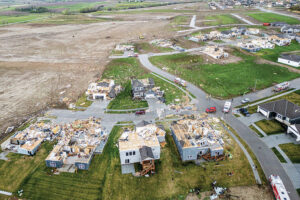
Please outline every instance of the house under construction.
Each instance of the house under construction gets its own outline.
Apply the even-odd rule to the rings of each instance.
[[[122,170],[122,174],[132,173],[133,175],[135,172],[134,167],[134,163],[140,163],[143,168],[139,175],[142,176],[149,173],[154,173],[155,169],[155,165],[154,161],[160,159],[160,155],[161,149],[160,145],[165,143],[165,131],[154,124],[151,124],[144,121],[136,126],[134,130],[125,130],[119,139],[119,149],[121,165]]]
[[[190,119],[186,118],[173,123],[171,127],[171,132],[181,157],[182,161],[188,161],[195,160],[203,158],[207,160],[219,160],[224,158],[223,154],[224,154],[222,134],[221,128],[219,123],[219,119],[210,117],[202,116],[197,115]]]
[[[87,120],[77,120],[72,123],[70,123],[63,125],[61,133],[58,138],[58,142],[53,149],[46,159],[46,163],[47,167],[61,168],[65,165],[72,166],[82,170],[88,170],[90,164],[93,157],[95,153],[100,153],[99,147],[102,141],[106,141],[108,136],[106,132],[102,128],[100,123],[100,119],[91,118]]]

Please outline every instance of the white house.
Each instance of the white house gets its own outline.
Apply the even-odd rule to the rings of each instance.
[[[152,173],[155,168],[154,165],[154,160],[160,159],[160,144],[165,142],[165,131],[153,124],[150,124],[144,121],[140,123],[142,124],[138,124],[134,130],[125,130],[119,139],[119,150],[121,166],[122,170],[122,174],[134,173],[134,163],[138,163],[142,164],[143,168],[141,175],[143,175],[151,171]],[[144,166],[148,166],[146,170]]]
[[[299,67],[300,65],[300,55],[290,54],[282,54],[282,56],[281,54],[279,58],[278,56],[278,62],[289,65],[295,67]]]

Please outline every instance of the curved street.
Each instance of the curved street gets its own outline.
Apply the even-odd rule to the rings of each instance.
[[[186,89],[194,95],[198,101],[197,100],[197,105],[199,109],[204,111],[204,109],[210,106],[216,106],[218,111],[216,115],[224,119],[226,123],[230,125],[249,146],[257,158],[267,178],[272,174],[275,174],[280,176],[288,192],[291,199],[294,200],[300,199],[289,177],[282,166],[280,162],[276,156],[273,152],[249,127],[242,123],[235,117],[231,114],[224,115],[221,111],[223,107],[225,101],[212,98],[207,98],[207,94],[199,88],[194,85],[188,82]],[[149,55],[144,53],[143,55],[139,55],[139,59],[142,65],[149,70],[158,74],[172,81],[174,80],[175,76],[171,74],[160,69],[152,64],[149,60],[149,56],[154,56],[154,54]],[[293,81],[295,82],[299,82],[299,78]],[[250,100],[255,100],[254,98]],[[268,91],[268,89],[265,90]]]

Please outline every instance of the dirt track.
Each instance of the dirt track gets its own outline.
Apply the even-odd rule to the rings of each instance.
[[[167,19],[163,20],[150,15],[145,17],[140,21],[138,14],[135,19],[129,19],[138,21],[107,22],[81,25],[18,25],[3,27],[0,28],[0,80],[1,84],[0,91],[0,134],[8,125],[26,118],[30,113],[44,108],[52,99],[56,101],[66,96],[75,99],[85,90],[89,82],[97,77],[99,77],[108,61],[108,55],[115,45],[119,43],[137,39],[140,34],[144,34],[147,39],[152,39],[153,35],[164,36],[170,36],[169,28],[166,27],[169,23]],[[61,96],[59,92],[65,92]],[[127,20],[125,15],[123,20]]]

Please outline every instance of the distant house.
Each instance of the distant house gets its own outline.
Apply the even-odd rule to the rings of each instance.
[[[105,79],[100,82],[96,83],[97,82],[90,83],[86,92],[87,97],[90,99],[96,100],[97,99],[105,100],[107,99],[111,99],[115,98],[118,93],[120,93],[121,89],[122,89],[120,85],[115,85],[115,84],[114,80],[109,79]]]
[[[299,67],[300,65],[300,55],[290,54],[281,54],[279,58],[278,57],[278,62],[289,65],[295,67]]]
[[[295,104],[284,99],[281,100],[279,100],[263,104],[258,106],[258,110],[257,111],[262,114],[269,119],[273,118],[280,122],[284,124],[288,127],[286,132],[296,138],[297,141],[300,141],[300,106],[296,105]]]
[[[284,22],[273,22],[269,24],[272,26],[279,27],[287,26],[288,24]]]
[[[299,25],[295,26],[297,25],[291,26],[292,25],[287,25],[282,27],[281,28],[281,32],[284,33],[289,33],[287,34],[294,33],[299,33],[300,31],[300,26]]]
[[[257,28],[250,28],[247,30],[247,34],[255,34],[253,35],[259,34],[260,30]]]
[[[163,97],[164,93],[164,91],[162,91],[161,92],[160,87],[154,87],[155,85],[155,83],[153,79],[151,78],[148,78],[144,79],[137,79],[131,80],[132,92],[133,99],[138,99],[143,100],[149,98],[155,98],[155,97],[159,98]]]
[[[262,48],[253,43],[249,42],[247,43],[238,43],[238,46],[243,49],[249,52],[256,52],[261,50]]]
[[[203,53],[204,53],[216,59],[219,59],[228,57],[228,53],[224,51],[225,50],[221,47],[215,46],[206,46],[204,50],[203,49]]]
[[[225,38],[229,39],[227,38],[235,37],[237,35],[234,31],[230,30],[226,30],[221,32],[221,37]]]
[[[279,35],[281,34],[277,35],[272,35],[268,37],[268,41],[273,43],[279,46],[286,46],[290,45],[291,41],[292,40],[288,38],[283,35]]]

